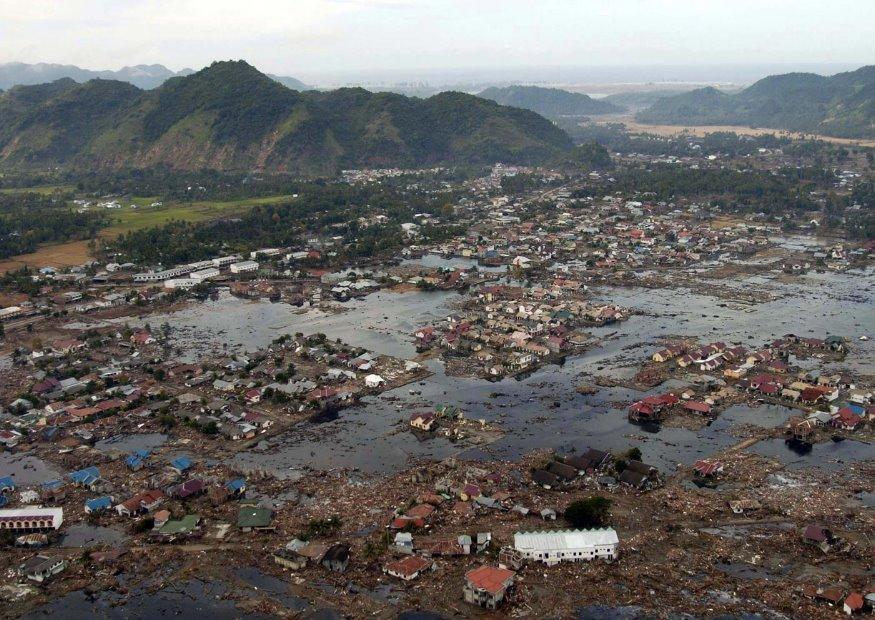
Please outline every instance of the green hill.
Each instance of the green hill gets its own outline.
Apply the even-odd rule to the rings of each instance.
[[[584,94],[565,91],[561,89],[514,85],[502,88],[492,87],[481,92],[478,96],[489,99],[501,104],[530,110],[549,118],[572,116],[584,116],[622,112],[624,108],[609,102],[594,99]]]
[[[374,93],[361,89],[298,92],[289,89],[244,62],[218,62],[192,75],[172,78],[154,90],[144,91],[124,82],[94,79],[82,85],[66,79],[47,85],[16,87],[0,95],[0,168],[63,166],[73,168],[114,168],[164,165],[179,169],[266,170],[309,175],[331,174],[344,167],[413,166],[447,163],[538,162],[571,148],[570,138],[549,121],[529,111],[502,106],[469,94],[446,92],[424,100],[388,93]]]
[[[647,123],[685,125],[745,125],[814,133],[851,138],[875,138],[875,66],[868,66],[857,70],[828,77],[807,73],[793,73],[766,77],[736,94],[730,95],[711,88],[704,88],[661,99],[636,116],[637,120]]]

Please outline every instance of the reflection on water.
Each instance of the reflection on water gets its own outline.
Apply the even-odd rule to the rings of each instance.
[[[145,433],[143,434],[128,434],[116,435],[99,441],[95,443],[95,449],[104,452],[115,451],[127,454],[140,450],[150,451],[162,445],[167,439],[166,435],[159,433]]]
[[[828,441],[815,444],[805,449],[791,445],[783,439],[779,438],[760,442],[749,448],[751,452],[779,460],[790,470],[796,470],[815,467],[830,471],[840,471],[847,467],[847,464],[872,458],[873,452],[873,446],[865,442],[850,439],[839,442]]]
[[[0,452],[0,477],[12,475],[18,486],[37,485],[49,480],[60,477],[61,473],[52,466],[39,458],[28,455],[22,455],[6,452]]]
[[[243,613],[237,609],[234,601],[221,598],[228,592],[228,587],[221,583],[193,579],[181,582],[172,582],[166,587],[154,592],[145,587],[137,589],[126,595],[110,591],[104,591],[92,596],[81,590],[62,597],[28,614],[25,618],[35,619],[57,614],[63,618],[73,620],[89,620],[95,617],[120,620],[137,619],[149,619],[176,616],[187,618],[201,618],[208,617],[212,620],[231,620],[237,618],[263,619],[271,616],[249,612]]]
[[[67,547],[86,548],[104,545],[115,547],[121,546],[129,538],[124,533],[112,528],[96,526],[83,523],[77,523],[67,528],[61,541],[61,547]]]
[[[602,341],[600,345],[558,366],[547,366],[519,380],[510,378],[495,382],[446,376],[441,361],[427,362],[434,374],[414,388],[422,393],[411,397],[409,386],[365,399],[360,407],[342,410],[337,419],[318,423],[304,422],[268,442],[267,450],[247,451],[234,457],[240,466],[272,469],[280,476],[304,467],[321,468],[354,467],[373,472],[398,470],[414,457],[442,458],[460,449],[443,438],[420,441],[402,423],[412,411],[444,402],[461,407],[469,418],[481,418],[498,424],[507,432],[503,438],[479,451],[484,458],[515,458],[534,448],[552,448],[563,451],[581,450],[589,446],[619,451],[638,444],[646,460],[670,472],[679,463],[689,464],[738,441],[724,431],[737,424],[751,424],[767,427],[783,424],[791,411],[780,406],[731,407],[711,425],[699,431],[663,427],[651,432],[628,423],[625,410],[612,405],[639,399],[642,393],[624,388],[605,388],[593,395],[579,395],[575,390],[582,374],[619,376],[660,347],[659,337],[680,334],[710,341],[740,342],[752,348],[790,332],[812,335],[838,334],[854,338],[875,326],[872,271],[864,275],[832,274],[791,284],[771,284],[782,297],[746,309],[682,289],[657,289],[602,287],[594,291],[594,298],[645,311],[622,324],[589,330]],[[224,293],[215,301],[206,301],[166,315],[149,317],[152,324],[170,323],[174,342],[189,360],[224,350],[255,351],[285,332],[322,333],[377,352],[407,358],[415,356],[412,334],[416,328],[442,320],[460,295],[453,292],[379,292],[343,305],[344,311],[333,314],[316,309],[300,310],[284,304],[241,300]],[[856,341],[844,367],[871,369],[875,355],[875,341]],[[782,441],[773,449],[774,455],[789,453]],[[431,262],[448,260],[431,255],[419,260]],[[804,317],[805,329],[800,332],[800,317]],[[820,452],[816,449],[807,458],[814,459]],[[854,450],[831,446],[829,450]]]

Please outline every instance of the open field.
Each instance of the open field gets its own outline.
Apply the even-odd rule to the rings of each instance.
[[[17,270],[24,266],[37,268],[48,266],[59,268],[80,265],[91,258],[89,252],[87,239],[57,244],[51,244],[41,247],[35,252],[0,260],[0,273]]]
[[[155,201],[154,197],[126,200],[127,205],[138,204],[137,210],[126,206],[113,213],[113,224],[101,232],[101,238],[113,238],[124,233],[163,225],[170,221],[199,222],[239,214],[256,205],[278,204],[293,199],[288,195],[273,196],[227,201],[198,201],[190,203],[171,203],[156,207],[147,206]]]
[[[53,194],[56,191],[66,192],[67,191],[75,191],[75,187],[70,185],[45,185],[40,186],[17,188],[0,188],[0,194],[23,193]]]
[[[125,200],[123,208],[112,212],[112,224],[100,232],[101,239],[112,239],[122,234],[129,232],[162,225],[173,220],[192,222],[205,221],[240,214],[256,205],[275,204],[291,200],[293,196],[285,195],[263,197],[229,201],[199,201],[191,203],[171,203],[156,207],[147,206],[158,200],[154,197],[137,197]],[[46,245],[34,252],[0,260],[0,273],[16,270],[25,265],[38,268],[45,266],[60,268],[82,264],[91,258],[87,241],[72,241],[64,243]],[[131,204],[137,205],[137,209],[130,209]]]
[[[631,115],[598,116],[598,124],[623,123],[628,131],[632,133],[647,133],[666,137],[684,134],[702,137],[709,134],[719,132],[731,132],[741,135],[755,136],[772,134],[795,139],[815,139],[827,142],[849,146],[875,147],[875,140],[862,140],[842,138],[814,134],[793,132],[770,128],[727,125],[699,126],[664,125],[653,125],[636,122]]]

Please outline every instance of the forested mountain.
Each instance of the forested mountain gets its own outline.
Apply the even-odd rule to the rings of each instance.
[[[445,92],[424,100],[349,88],[328,92],[298,92],[287,88],[242,61],[216,63],[190,76],[171,78],[160,87],[146,92],[119,80],[93,80],[81,85],[69,79],[37,86],[17,87],[0,96],[0,166],[8,168],[63,166],[74,168],[120,168],[165,165],[179,169],[267,170],[309,175],[331,174],[344,167],[408,166],[444,163],[535,162],[570,148],[570,137],[547,120],[530,111],[501,106],[494,102],[463,93]]]
[[[694,125],[746,125],[815,133],[850,138],[875,138],[875,66],[867,66],[852,72],[842,73],[827,77],[809,73],[794,73],[767,77],[736,94],[730,95],[711,88],[698,89],[687,93],[661,99],[648,109],[639,113],[636,118],[641,122],[652,123]]]
[[[480,97],[490,99],[501,104],[531,110],[549,118],[569,116],[582,116],[622,112],[623,108],[611,103],[594,99],[584,94],[565,91],[561,89],[514,85],[506,87],[491,87],[479,93]]]
[[[93,79],[104,79],[128,82],[142,89],[150,89],[158,87],[169,78],[188,75],[195,73],[191,68],[175,72],[160,64],[127,66],[116,71],[110,70],[102,70],[98,71],[85,69],[72,65],[42,63],[30,64],[15,62],[13,63],[0,63],[0,90],[5,90],[20,85],[36,85],[67,78],[79,83],[83,83]],[[294,90],[307,90],[309,86],[292,77],[269,74],[269,77]]]

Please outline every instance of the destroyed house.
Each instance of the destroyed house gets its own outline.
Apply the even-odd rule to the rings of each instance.
[[[567,464],[556,461],[552,461],[546,469],[548,472],[553,474],[562,480],[567,482],[576,478],[578,474],[577,469]]]
[[[53,576],[63,571],[67,566],[67,561],[63,558],[52,557],[44,555],[37,555],[27,560],[19,566],[19,574],[34,582],[41,583],[45,582]]]
[[[350,547],[345,544],[335,544],[328,548],[320,563],[325,568],[333,572],[345,572],[349,562],[350,556]]]
[[[612,460],[612,455],[608,452],[595,449],[589,449],[582,454],[565,458],[565,463],[582,471],[586,471],[597,470],[609,464]]]
[[[560,479],[557,475],[545,470],[535,470],[531,475],[533,483],[546,488],[552,488],[560,485]]]
[[[427,570],[433,570],[435,566],[434,562],[425,558],[411,555],[396,561],[390,562],[385,565],[383,570],[388,574],[406,581],[410,581],[416,579],[421,574]]]
[[[125,501],[115,507],[119,515],[124,516],[134,516],[142,512],[149,512],[153,510],[163,503],[165,496],[160,490],[153,489],[147,490],[137,494]]]
[[[198,496],[206,492],[206,485],[201,479],[191,479],[173,487],[170,491],[170,495],[178,499],[183,500]]]

